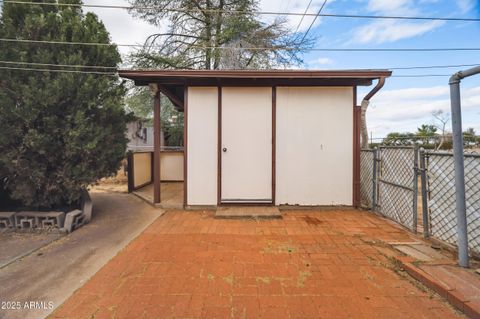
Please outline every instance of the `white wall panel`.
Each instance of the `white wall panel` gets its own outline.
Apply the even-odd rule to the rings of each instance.
[[[189,87],[188,90],[187,128],[188,132],[187,153],[188,158],[187,163],[187,205],[217,205],[217,154],[218,132],[218,92],[216,87]]]
[[[178,152],[168,151],[166,152],[162,152],[160,157],[161,161],[161,166],[160,164],[161,172],[161,181],[183,181],[184,177],[184,156],[183,152]]]
[[[353,87],[278,87],[277,92],[277,133],[276,137],[277,157],[276,204],[303,205],[352,205],[353,163]]]

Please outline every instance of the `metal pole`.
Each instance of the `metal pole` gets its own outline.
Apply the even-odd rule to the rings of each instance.
[[[428,205],[427,198],[428,194],[427,187],[427,175],[426,158],[427,156],[424,148],[420,148],[420,161],[421,181],[422,203],[422,212],[423,226],[423,230],[424,238],[429,238],[429,226]]]
[[[450,90],[452,121],[453,144],[454,152],[455,174],[456,198],[457,223],[458,243],[458,253],[459,265],[462,267],[469,268],[468,243],[466,211],[465,185],[464,164],[464,157],[461,110],[460,81],[466,77],[480,73],[480,67],[476,67],[465,71],[458,72],[449,79]]]
[[[413,225],[412,225],[414,233],[417,233],[418,215],[418,150],[417,146],[414,146],[413,150],[414,156],[414,166],[413,171],[414,169],[413,192]]]
[[[376,147],[373,151],[373,163],[372,182],[372,211],[375,211],[376,209],[377,181],[377,150]]]

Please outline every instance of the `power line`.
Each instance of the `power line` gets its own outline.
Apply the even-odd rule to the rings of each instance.
[[[0,69],[12,70],[27,71],[45,72],[64,73],[71,73],[90,74],[110,76],[117,76],[117,73],[109,72],[90,71],[72,70],[45,69],[36,68],[18,67],[6,67],[0,66]],[[390,77],[395,78],[400,78],[398,77],[407,78],[430,77],[446,77],[451,75],[429,74],[414,74],[412,75],[394,75]]]
[[[327,0],[324,0],[324,1],[317,14],[310,25],[306,32],[305,32],[303,37],[300,43],[304,43],[303,42],[307,36],[318,17],[321,13],[323,9],[327,2]]]
[[[432,77],[448,77],[452,75],[453,74],[415,74],[413,75],[393,75],[390,77],[403,78],[415,78]]]
[[[65,73],[70,73],[91,74],[99,75],[112,76],[117,76],[117,74],[116,73],[104,72],[88,71],[72,70],[64,70],[44,69],[29,68],[19,67],[6,67],[0,66],[0,69],[12,70],[29,71],[44,72]]]
[[[335,52],[427,52],[450,51],[480,51],[480,47],[468,47],[460,48],[455,48],[307,48],[301,50],[308,51]],[[0,42],[36,43],[47,44],[83,45],[88,46],[108,46],[131,47],[142,47],[145,45],[137,44],[100,43],[90,42],[70,42],[62,41],[40,40],[22,39],[0,38]],[[256,51],[254,50],[269,51],[287,51],[298,50],[298,48],[290,47],[221,47],[209,46],[193,45],[192,43],[191,47],[201,49],[211,49],[230,50],[234,49],[243,50],[249,50]],[[155,47],[162,47],[160,46],[152,46]]]
[[[7,64],[31,65],[36,66],[43,66],[64,67],[82,68],[103,69],[108,69],[117,70],[117,67],[100,66],[84,65],[78,65],[62,64],[58,64],[38,63],[31,62],[15,61],[1,61],[0,59],[0,63]]]
[[[309,9],[311,4],[313,0],[310,0],[306,8],[304,13],[301,18],[301,19],[296,28],[295,33],[298,31],[304,19],[306,14],[307,14],[308,10]]]
[[[193,12],[214,13],[237,14],[252,14],[267,15],[302,16],[320,17],[343,18],[375,19],[419,20],[451,21],[465,22],[480,22],[479,18],[435,17],[407,16],[368,15],[336,14],[322,14],[294,12],[258,11],[253,12],[249,11],[235,10],[200,9],[186,9],[164,8],[160,6],[127,6],[109,5],[87,4],[48,3],[40,2],[18,1],[7,0],[2,3],[9,4],[43,5],[50,6],[75,7],[96,8],[116,9],[135,10],[160,10],[170,12],[190,13]]]
[[[70,64],[64,64],[42,63],[31,62],[19,61],[10,61],[0,60],[0,64],[10,64],[25,65],[40,66],[63,67],[79,68],[104,69],[110,69],[113,71],[119,69],[116,67],[105,66],[101,66]],[[426,69],[448,68],[461,67],[471,67],[480,65],[480,63],[475,64],[465,64],[443,65],[421,66],[393,67],[387,67],[384,69],[395,70],[403,70]],[[413,76],[417,77],[422,76],[448,76],[443,74],[427,74],[425,75],[393,75],[396,77],[409,77]]]
[[[464,67],[472,67],[480,65],[480,63],[476,64],[466,64],[446,65],[442,65],[424,66],[420,66],[400,67],[394,67],[388,68],[386,69],[393,70],[402,70],[421,69],[428,69],[445,68]]]

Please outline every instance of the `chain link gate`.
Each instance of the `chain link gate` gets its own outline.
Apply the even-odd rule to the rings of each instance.
[[[422,174],[422,178],[427,179],[422,184],[422,196],[427,199],[427,206],[423,208],[423,212],[427,217],[426,234],[452,245],[457,246],[456,198],[454,162],[453,154],[444,152],[430,152],[421,152],[422,167],[426,168],[426,174]],[[476,154],[465,154],[464,157],[467,218],[468,230],[469,249],[476,254],[480,254],[480,155]]]
[[[414,232],[417,232],[417,212],[418,176],[418,147],[380,147],[378,151],[379,170],[378,173],[378,211],[383,215],[406,227]]]

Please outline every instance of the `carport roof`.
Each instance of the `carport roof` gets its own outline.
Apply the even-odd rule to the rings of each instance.
[[[151,84],[157,84],[160,91],[168,97],[179,110],[183,110],[184,96],[184,90],[186,86],[367,86],[371,85],[373,80],[391,76],[392,72],[388,70],[384,70],[362,69],[363,70],[119,70],[119,75],[124,78],[134,80],[136,86],[145,86]]]
[[[166,85],[205,85],[210,86],[223,85],[227,86],[244,85],[258,85],[311,86],[354,86],[359,85],[366,86],[371,85],[372,80],[384,77],[388,77],[393,73],[388,70],[381,70],[363,69],[361,70],[120,70],[119,75],[124,78],[134,80],[136,85],[142,86],[151,83],[156,83]]]

